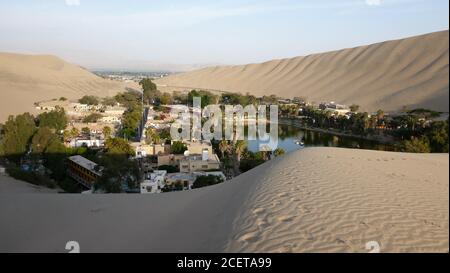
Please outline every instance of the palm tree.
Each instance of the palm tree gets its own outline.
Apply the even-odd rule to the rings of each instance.
[[[360,107],[359,105],[354,104],[350,106],[350,108],[351,112],[355,113],[358,112],[358,111]]]
[[[103,134],[106,140],[107,139],[111,136],[112,131],[110,127],[109,126],[105,126],[102,131]]]
[[[224,159],[225,155],[225,152],[228,152],[230,148],[228,143],[229,142],[223,139],[219,143],[219,149],[221,152],[222,157],[220,158]]]
[[[235,175],[238,175],[240,172],[239,168],[240,166],[241,156],[246,147],[246,142],[242,140],[237,140],[235,145],[234,146],[234,156],[235,154],[234,169]]]
[[[71,137],[74,138],[78,137],[79,133],[80,133],[78,129],[74,127],[73,127],[70,132]]]
[[[285,150],[281,148],[277,148],[273,153],[275,157],[277,157],[281,156],[285,154]]]
[[[379,109],[377,112],[377,119],[380,120],[384,119],[384,116],[385,114],[383,110]]]
[[[63,138],[65,142],[69,142],[72,137],[71,133],[69,132],[71,131],[65,130],[64,130],[63,134]]]

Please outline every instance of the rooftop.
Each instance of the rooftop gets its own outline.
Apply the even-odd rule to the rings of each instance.
[[[100,175],[100,173],[94,169],[99,165],[81,156],[77,155],[75,156],[73,156],[69,157],[69,160],[95,173]]]

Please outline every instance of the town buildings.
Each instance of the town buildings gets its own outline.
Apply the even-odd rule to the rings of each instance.
[[[327,103],[321,103],[318,108],[324,111],[329,111],[340,116],[345,116],[350,114],[351,112],[350,108],[345,105],[341,105],[334,102],[331,102]]]
[[[187,155],[181,160],[179,166],[180,172],[185,173],[190,173],[199,171],[218,170],[220,169],[220,160],[216,154],[209,156],[208,152],[205,151],[201,154]]]
[[[149,173],[144,181],[145,182],[140,183],[140,193],[142,194],[155,193],[161,193],[161,190],[164,188],[165,184],[165,178],[167,174],[167,171],[163,170],[157,170],[150,174]]]
[[[99,169],[97,164],[81,156],[77,155],[68,158],[67,162],[68,168],[68,172],[69,176],[85,187],[91,189],[96,181],[101,175],[101,170]]]

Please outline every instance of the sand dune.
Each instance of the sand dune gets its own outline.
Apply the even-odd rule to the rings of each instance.
[[[271,161],[238,177],[232,181],[215,186],[187,192],[152,195],[102,195],[90,196],[80,195],[16,194],[0,193],[0,252],[65,252],[64,247],[67,241],[78,240],[82,252],[104,251],[109,252],[348,252],[369,252],[364,248],[368,241],[378,241],[382,252],[449,252],[449,154],[410,154],[331,148],[308,148]]]
[[[13,194],[36,193],[58,193],[59,189],[51,189],[44,187],[35,185],[15,179],[6,175],[0,174],[0,193],[8,192],[9,194]]]
[[[158,81],[160,88],[166,90],[200,88],[244,93],[249,92],[258,96],[274,94],[285,97],[302,96],[313,102],[334,101],[347,104],[355,103],[361,105],[364,110],[375,111],[381,108],[388,111],[400,110],[403,106],[414,107],[423,107],[445,112],[449,112],[449,31],[443,31],[420,36],[331,52],[287,59],[275,60],[259,64],[232,66],[212,67],[182,74],[173,75]]]
[[[54,56],[10,54],[8,53],[0,53],[0,122],[5,120],[11,114],[19,114],[27,111],[34,112],[34,108],[33,104],[36,102],[58,98],[63,96],[69,99],[77,99],[86,94],[100,96],[110,96],[125,90],[126,84],[103,79],[78,66],[66,62]],[[131,84],[130,87],[138,87]]]

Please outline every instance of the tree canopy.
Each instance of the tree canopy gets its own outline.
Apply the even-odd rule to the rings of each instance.
[[[37,118],[39,127],[47,127],[53,129],[54,129],[58,132],[63,131],[67,126],[68,121],[64,108],[58,107],[56,107],[56,109],[52,111],[43,113],[38,116]]]
[[[80,100],[79,98],[79,103],[83,104],[92,105],[98,105],[99,103],[99,99],[97,97],[93,96],[85,95],[87,96],[83,96]]]
[[[223,182],[223,179],[217,176],[211,175],[207,175],[209,176],[201,176],[197,178],[193,184],[192,188],[194,188],[195,189],[204,187],[218,184]]]
[[[97,113],[93,113],[87,116],[83,119],[83,123],[95,123],[103,117],[101,114]]]
[[[29,144],[32,137],[37,129],[35,124],[34,117],[28,113],[24,113],[26,114],[19,115],[15,117],[11,115],[6,122],[2,127],[1,146],[1,150],[4,155],[14,161],[18,162],[23,154],[25,154],[28,150]]]
[[[183,142],[179,141],[174,141],[171,146],[171,152],[174,154],[183,154],[187,149],[186,145]]]

